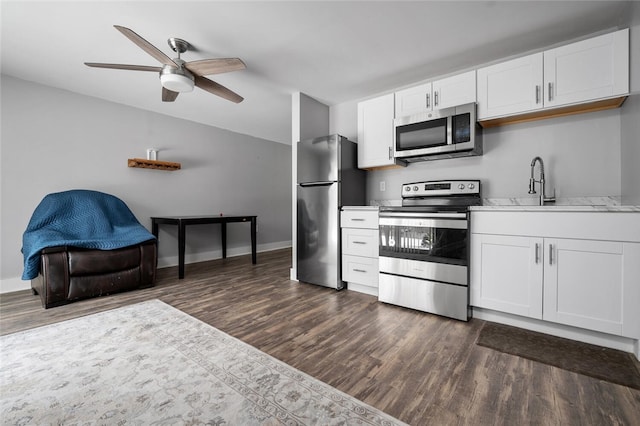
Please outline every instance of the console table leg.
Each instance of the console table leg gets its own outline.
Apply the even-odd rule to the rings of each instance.
[[[221,228],[222,248],[222,255],[223,259],[226,259],[227,255],[227,231],[226,222],[221,222]]]
[[[179,256],[179,279],[184,279],[185,259],[185,243],[186,225],[180,221],[178,225],[178,234]]]
[[[255,264],[257,263],[257,258],[256,260],[257,254],[256,233],[257,223],[256,218],[252,218],[251,221],[251,239],[252,259],[252,263]]]

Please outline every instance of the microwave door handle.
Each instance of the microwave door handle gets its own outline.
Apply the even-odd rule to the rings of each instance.
[[[428,92],[426,95],[426,108],[430,108],[430,95]]]
[[[453,145],[453,116],[449,115],[447,118],[447,126],[446,131],[447,145]]]

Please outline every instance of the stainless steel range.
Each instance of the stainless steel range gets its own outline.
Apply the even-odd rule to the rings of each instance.
[[[455,180],[451,181],[432,181],[411,183],[402,185],[402,207],[381,207],[379,215],[379,264],[380,268],[379,283],[379,300],[389,303],[465,321],[469,319],[469,224],[468,206],[481,204],[480,180]]]

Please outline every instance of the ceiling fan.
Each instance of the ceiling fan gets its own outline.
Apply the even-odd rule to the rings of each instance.
[[[244,98],[227,88],[202,76],[245,69],[246,67],[243,61],[238,58],[231,58],[209,59],[186,62],[180,59],[180,54],[186,52],[191,47],[189,43],[179,38],[169,38],[168,43],[172,50],[178,54],[177,58],[171,59],[161,51],[129,28],[114,25],[114,27],[139,47],[160,62],[162,66],[151,66],[116,64],[84,62],[89,67],[158,72],[162,86],[162,102],[174,102],[180,92],[189,92],[193,90],[194,85],[206,91],[236,103],[242,102]]]

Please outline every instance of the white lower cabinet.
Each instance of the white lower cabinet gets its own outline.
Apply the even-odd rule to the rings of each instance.
[[[377,288],[378,278],[378,269],[379,267],[377,257],[372,257],[356,256],[343,254],[342,263],[342,277],[343,281],[347,281],[350,285],[349,289],[353,290],[353,284],[370,287],[370,293],[374,293],[374,289]]]
[[[625,335],[625,306],[625,296],[632,296],[631,287],[640,285],[639,281],[631,282],[630,277],[625,277],[625,262],[640,262],[638,248],[639,244],[616,242],[563,239],[544,239],[547,257],[544,267],[543,319],[564,324],[617,335]],[[627,285],[630,291],[630,295],[625,295]]]
[[[471,239],[472,267],[470,301],[471,305],[538,319],[542,319],[542,298],[543,270],[539,251],[543,239],[537,238],[515,236],[472,234]]]
[[[347,207],[341,214],[342,252],[342,280],[347,282],[347,289],[373,295],[378,297],[378,275],[379,271],[378,254],[378,209]]]
[[[635,339],[640,337],[640,243],[633,241],[614,241],[573,238],[554,238],[548,235],[542,236],[493,234],[471,231],[471,275],[470,302],[473,306]],[[490,226],[492,232],[500,232],[499,226]],[[588,237],[592,233],[588,228],[583,236]],[[540,220],[553,219],[553,216],[545,217],[540,216]],[[582,232],[574,227],[576,235]],[[564,217],[568,224],[571,218]],[[561,231],[568,235],[572,231]],[[528,233],[524,228],[522,234]]]

